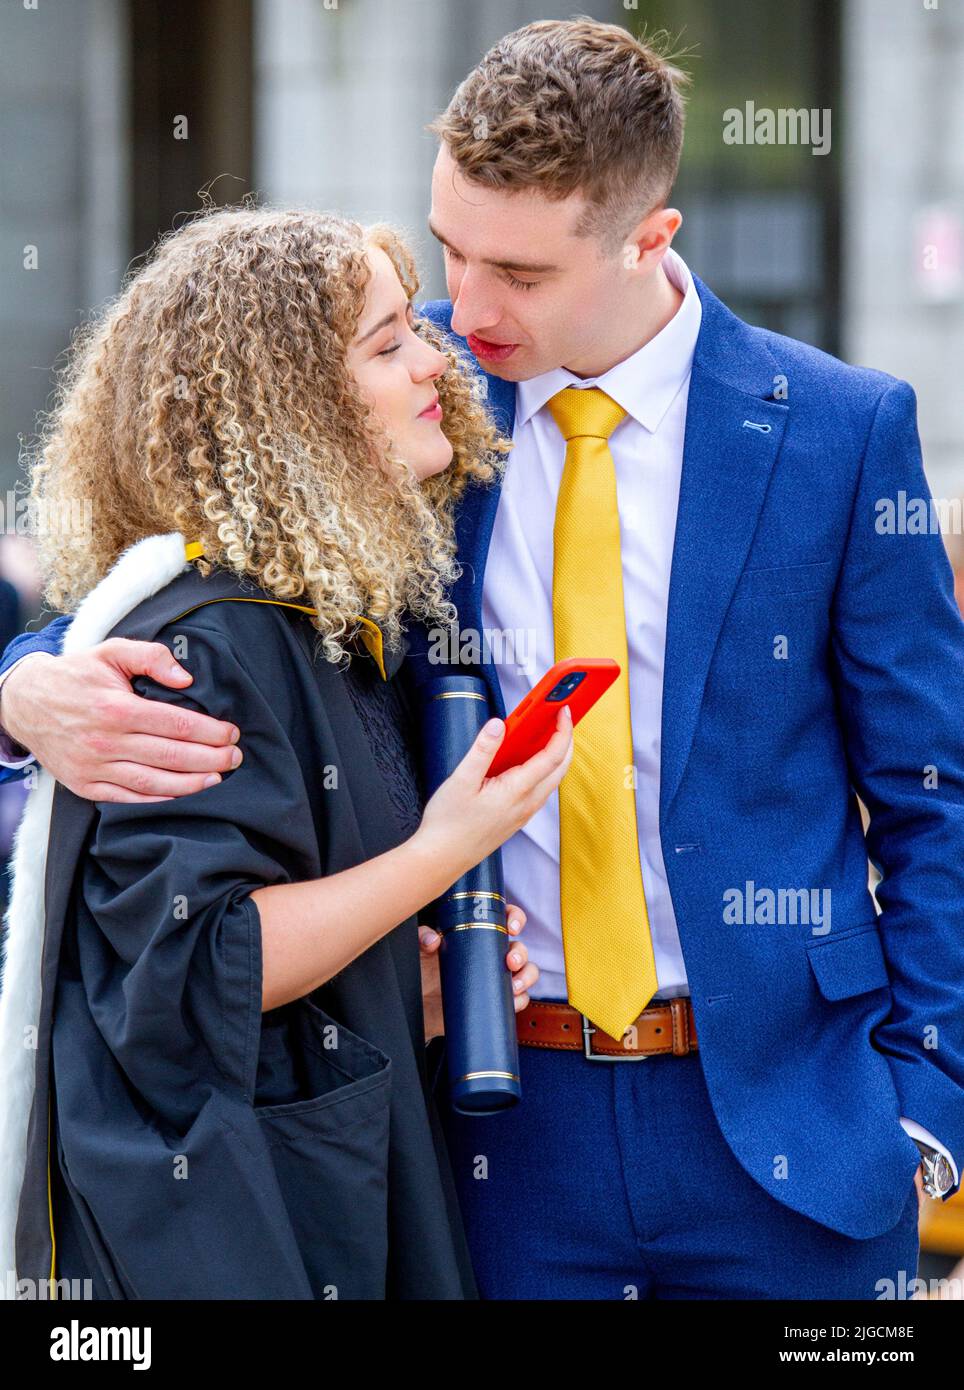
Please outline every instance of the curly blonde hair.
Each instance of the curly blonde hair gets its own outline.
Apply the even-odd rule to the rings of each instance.
[[[489,483],[502,470],[509,443],[498,435],[485,410],[476,372],[431,322],[416,315],[417,331],[448,357],[450,366],[436,382],[453,459],[446,470],[420,483],[388,440],[348,371],[347,352],[363,309],[371,271],[365,253],[376,245],[389,256],[410,299],[420,287],[413,258],[398,233],[382,223],[367,228],[335,214],[246,207],[204,213],[163,239],[108,309],[76,337],[60,379],[55,404],[31,459],[31,514],[49,518],[70,499],[88,504],[91,533],[80,539],[65,527],[34,523],[49,605],[72,611],[131,543],[172,529],[204,545],[203,574],[218,566],[249,577],[274,596],[288,600],[307,595],[326,660],[349,658],[359,614],[376,620],[390,649],[399,644],[405,613],[426,622],[450,623],[456,616],[446,591],[456,575],[453,504],[470,482]]]

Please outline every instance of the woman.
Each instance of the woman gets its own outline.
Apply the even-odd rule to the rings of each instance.
[[[111,634],[165,642],[194,678],[186,693],[140,679],[141,693],[235,721],[243,732],[240,765],[200,794],[132,803],[85,802],[60,787],[53,796],[38,1042],[15,1246],[18,1276],[90,1279],[94,1298],[462,1298],[475,1292],[440,1132],[428,1098],[416,912],[525,823],[558,785],[572,755],[568,718],[541,755],[496,779],[484,776],[504,730],[484,731],[455,773],[422,808],[401,671],[406,618],[439,624],[455,617],[444,592],[455,571],[451,504],[464,487],[490,481],[505,449],[474,398],[466,367],[410,305],[418,284],[410,256],[392,231],[314,214],[234,209],[202,217],[171,236],[77,348],[32,475],[49,603],[77,613],[64,646],[76,651]],[[39,895],[43,866],[29,861],[47,812],[39,798],[22,827],[4,1002],[33,974],[13,940]],[[71,498],[93,499],[93,529],[81,539],[49,523]],[[518,944],[517,1008],[537,974]]]

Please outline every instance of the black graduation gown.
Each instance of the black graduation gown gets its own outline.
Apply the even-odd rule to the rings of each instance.
[[[192,568],[136,608],[112,633],[169,644],[195,679],[183,694],[140,679],[140,692],[238,724],[244,763],[212,789],[168,802],[130,805],[87,802],[56,788],[46,880],[47,916],[37,1077],[17,1235],[18,1273],[40,1279],[50,1274],[47,1122],[49,1097],[49,1182],[58,1278],[92,1278],[95,1298],[457,1299],[477,1296],[446,1153],[426,1074],[416,919],[408,919],[312,995],[261,1014],[260,918],[249,895],[257,886],[314,879],[353,866],[399,844],[417,825],[422,807],[398,655],[385,654],[386,681],[361,645],[347,672],[314,655],[318,637],[305,614],[270,603],[219,601],[270,596],[221,570],[204,579]]]

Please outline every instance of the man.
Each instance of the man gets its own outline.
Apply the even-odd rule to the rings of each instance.
[[[500,41],[468,77],[434,127],[442,140],[433,178],[431,228],[445,248],[450,300],[426,308],[484,367],[493,414],[514,442],[503,487],[471,488],[459,509],[458,629],[503,715],[556,658],[614,656],[623,675],[577,730],[577,754],[558,795],[504,849],[507,895],[526,908],[539,997],[521,1016],[523,1103],[499,1117],[446,1117],[479,1286],[486,1297],[874,1297],[876,1282],[916,1270],[918,1194],[948,1195],[964,1148],[964,774],[959,715],[964,705],[964,633],[939,535],[880,533],[880,500],[927,496],[909,386],[738,321],[669,248],[682,217],[667,205],[683,141],[682,75],[619,27],[583,21],[534,23]],[[45,638],[1,690],[6,728],[81,796],[140,799],[192,791],[230,766],[230,727],[135,700],[127,678],[142,671],[171,685],[188,679],[161,649],[113,642],[83,660],[51,656],[56,640]],[[439,656],[438,634],[414,632],[411,675],[422,680]],[[536,641],[526,666],[492,652],[492,638],[523,631]],[[867,851],[882,871],[879,918],[867,886]],[[855,791],[871,812],[865,843]]]

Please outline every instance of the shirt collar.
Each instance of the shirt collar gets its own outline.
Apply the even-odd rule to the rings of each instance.
[[[598,386],[650,432],[655,432],[681,387],[689,375],[702,317],[702,306],[691,274],[680,256],[669,248],[662,263],[667,279],[685,294],[683,301],[673,317],[657,335],[631,355],[596,378],[580,378],[563,368],[558,368],[517,384],[516,423],[522,426],[560,390],[568,386],[583,388]]]

